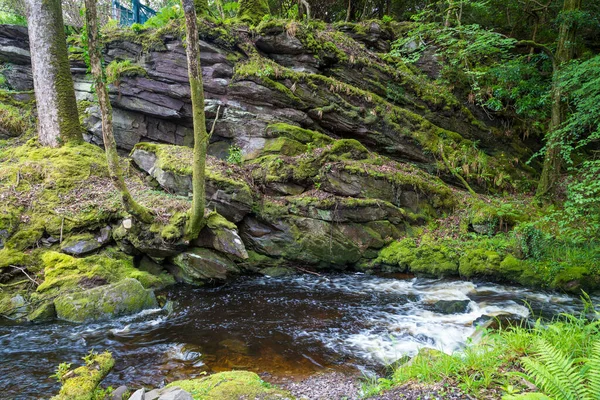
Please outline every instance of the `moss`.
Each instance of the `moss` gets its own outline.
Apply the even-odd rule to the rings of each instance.
[[[104,154],[99,147],[86,143],[75,145],[68,144],[59,148],[52,148],[41,146],[33,139],[22,145],[2,150],[0,156],[0,194],[3,198],[8,209],[18,211],[19,215],[18,232],[10,245],[17,249],[33,245],[42,233],[58,236],[62,230],[65,235],[74,230],[86,227],[93,228],[106,225],[109,220],[120,212],[118,198],[101,191],[112,187],[108,175]],[[100,189],[95,185],[104,180]],[[98,201],[105,195],[105,202]]]
[[[53,301],[45,301],[40,305],[27,316],[28,321],[37,323],[40,322],[45,322],[53,320],[56,316],[56,312]]]
[[[144,289],[140,282],[132,278],[128,278],[114,284],[101,286],[83,291],[63,294],[57,297],[54,301],[57,317],[62,320],[79,323],[113,318],[119,316],[133,314],[146,309],[157,307],[157,302],[153,292],[148,289]]]
[[[471,278],[475,277],[492,279],[500,281],[506,281],[519,282],[525,269],[525,264],[521,262],[511,255],[504,257],[496,251],[483,248],[474,248],[466,251],[464,255],[460,258],[459,272],[462,277]]]
[[[375,261],[376,264],[381,263],[391,266],[395,266],[399,272],[409,271],[413,273],[439,277],[457,276],[458,268],[458,255],[450,249],[441,245],[426,243],[417,246],[413,239],[405,239],[393,243],[381,250],[378,257]]]
[[[50,56],[50,66],[48,66],[54,73],[52,90],[55,90],[57,112],[59,132],[60,132],[59,145],[66,143],[81,143],[83,130],[79,120],[72,76],[70,71],[70,67],[67,48],[65,44],[66,38],[61,7],[59,2],[44,2],[42,6],[46,9],[47,15],[51,16],[50,24],[50,28],[53,35],[51,42],[46,44]]]
[[[35,125],[32,113],[32,104],[19,102],[5,103],[1,102],[0,105],[0,136],[6,136],[13,137],[20,136],[28,132],[33,132],[35,128]]]
[[[274,153],[283,155],[288,156],[292,156],[300,154],[306,151],[307,147],[301,143],[295,140],[285,137],[279,137],[274,139],[267,139],[264,146],[263,151],[265,153]]]
[[[0,270],[6,267],[11,265],[20,266],[29,266],[35,263],[35,256],[29,253],[26,253],[18,250],[10,249],[5,248],[0,250]]]
[[[134,267],[132,258],[108,248],[100,254],[83,258],[75,258],[68,255],[52,251],[45,252],[41,258],[45,277],[44,282],[38,286],[37,292],[45,296],[52,295],[67,291],[80,290],[88,282],[96,282],[115,283],[128,278],[133,278],[141,282],[144,287],[149,288],[162,287],[174,283],[173,278],[166,273],[156,276],[144,271],[140,271]]]
[[[191,394],[194,400],[237,400],[243,398],[253,399],[258,398],[265,400],[272,399],[292,398],[291,394],[282,390],[275,388],[261,380],[259,376],[253,372],[241,371],[232,371],[219,373],[203,378],[199,379],[176,381],[171,383],[166,387],[179,387]]]
[[[21,230],[14,234],[6,243],[6,247],[9,249],[19,250],[22,251],[35,246],[42,237],[44,232],[43,228],[38,226],[28,229]]]
[[[314,131],[283,123],[277,123],[275,124],[271,124],[266,128],[266,133],[271,136],[284,136],[304,144],[311,144],[316,147],[321,147],[332,143],[334,140],[328,136]]]
[[[238,8],[237,18],[241,20],[250,24],[258,24],[263,18],[265,16],[270,14],[269,4],[267,0],[241,0],[239,4],[239,10]]]
[[[223,228],[231,230],[237,230],[237,226],[232,222],[229,221],[225,218],[216,212],[211,212],[207,217],[206,226],[211,229],[215,229]]]
[[[177,212],[172,216],[167,224],[163,225],[159,223],[155,223],[150,229],[151,231],[160,232],[161,238],[167,242],[174,242],[182,238],[184,234],[184,230],[189,217],[188,213],[184,212]]]
[[[98,385],[110,371],[114,365],[114,360],[109,352],[105,352],[100,354],[91,354],[85,358],[86,365],[77,368],[68,374],[58,395],[52,398],[54,400],[91,400],[95,398],[95,391]]]

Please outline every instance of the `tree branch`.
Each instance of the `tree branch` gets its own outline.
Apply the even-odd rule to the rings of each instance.
[[[550,48],[545,45],[536,42],[532,40],[521,40],[516,43],[517,46],[528,47],[532,47],[540,50],[544,52],[550,59],[552,63],[553,67],[553,69],[556,69],[556,62],[554,54]]]

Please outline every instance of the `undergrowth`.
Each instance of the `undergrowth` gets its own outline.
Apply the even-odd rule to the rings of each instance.
[[[456,387],[477,398],[486,398],[492,394],[496,399],[498,394],[513,395],[534,390],[532,383],[539,383],[530,365],[546,365],[548,361],[548,352],[540,351],[540,342],[551,348],[553,354],[561,354],[570,361],[575,369],[585,366],[588,360],[592,355],[594,347],[599,347],[597,338],[600,331],[600,313],[594,310],[588,296],[585,300],[587,308],[578,315],[562,314],[546,325],[539,319],[531,329],[524,324],[509,327],[495,331],[484,331],[480,342],[468,344],[464,350],[450,355],[434,350],[422,351],[409,362],[391,367],[391,373],[388,377],[363,383],[363,396],[369,396],[377,394],[387,389],[412,381],[427,383],[443,382]],[[540,392],[546,390],[545,385],[539,385]]]

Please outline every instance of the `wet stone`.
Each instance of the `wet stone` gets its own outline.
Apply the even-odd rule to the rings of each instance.
[[[460,314],[468,312],[470,300],[441,300],[436,302],[433,306],[433,311],[443,314]]]

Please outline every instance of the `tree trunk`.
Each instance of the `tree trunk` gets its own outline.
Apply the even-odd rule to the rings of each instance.
[[[353,4],[353,0],[348,0],[348,4],[346,17],[345,21],[348,22],[349,22],[354,19],[355,9],[355,8]]]
[[[208,1],[206,0],[193,0],[196,13],[197,16],[204,16],[208,15],[209,6],[208,5]]]
[[[100,46],[98,35],[96,4],[96,0],[85,0],[85,6],[88,40],[88,49],[90,60],[91,71],[95,82],[95,87],[101,114],[103,140],[105,149],[109,173],[114,185],[120,193],[122,203],[126,211],[139,221],[146,223],[151,223],[153,219],[149,211],[134,200],[129,191],[125,183],[119,161],[116,144],[113,133],[112,114],[112,108],[110,102],[103,69]]]
[[[265,15],[271,14],[270,13],[269,5],[267,0],[239,0],[239,8],[237,16],[240,19],[251,24],[258,24],[262,19]]]
[[[194,142],[193,165],[193,194],[192,207],[186,233],[187,239],[193,239],[197,237],[204,224],[205,196],[205,166],[208,140],[209,139],[205,124],[204,101],[202,74],[200,59],[200,49],[199,45],[196,14],[193,5],[193,0],[182,0],[185,17],[186,29],[186,49],[193,115]]]
[[[67,142],[82,140],[82,129],[79,122],[77,107],[67,52],[66,40],[60,0],[26,0],[26,4],[32,68],[38,116],[38,136],[41,144],[55,148]]]
[[[564,121],[566,116],[566,105],[562,100],[562,91],[558,81],[561,67],[573,58],[577,24],[568,14],[579,10],[581,6],[581,0],[565,0],[563,8],[563,19],[559,29],[558,43],[553,62],[552,99],[551,119],[547,136],[546,151],[543,167],[536,193],[537,197],[545,196],[555,185],[560,175],[562,162],[561,160],[560,147],[561,139],[556,133]]]

